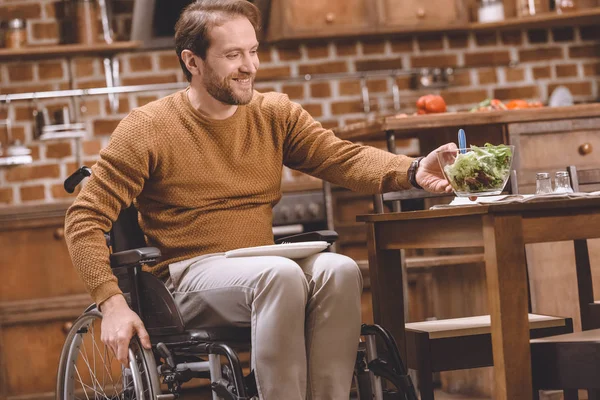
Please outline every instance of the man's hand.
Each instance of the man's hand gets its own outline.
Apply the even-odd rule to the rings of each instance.
[[[111,349],[119,361],[124,365],[128,365],[128,351],[131,338],[137,333],[143,347],[147,349],[151,348],[150,338],[139,316],[129,308],[123,296],[119,294],[109,298],[101,304],[101,310],[103,315],[101,327],[101,341]]]
[[[418,184],[426,190],[430,192],[437,193],[452,193],[452,188],[444,176],[437,158],[436,153],[441,150],[449,150],[458,149],[455,143],[448,143],[438,148],[430,153],[424,158],[421,161],[417,170],[415,179]]]

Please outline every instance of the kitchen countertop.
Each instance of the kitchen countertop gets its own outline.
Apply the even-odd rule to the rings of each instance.
[[[419,131],[446,128],[465,127],[469,126],[494,124],[498,125],[521,122],[545,121],[589,117],[600,117],[600,103],[593,103],[563,107],[547,107],[531,109],[481,112],[457,112],[403,117],[389,116],[380,118],[370,122],[363,122],[335,128],[334,131],[338,137],[351,141],[372,140],[386,140],[386,131],[393,131],[397,137],[408,137],[415,136]]]

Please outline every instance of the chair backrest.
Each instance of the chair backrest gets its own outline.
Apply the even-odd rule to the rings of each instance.
[[[600,191],[600,168],[588,169],[582,170],[578,169],[573,165],[567,167],[571,184],[571,186],[575,192],[585,192]]]

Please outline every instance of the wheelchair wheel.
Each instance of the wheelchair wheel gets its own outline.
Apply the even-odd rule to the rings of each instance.
[[[62,352],[59,364],[56,396],[57,400],[95,399],[128,400],[154,400],[161,391],[154,357],[151,351],[143,348],[136,336],[132,339],[129,349],[129,365],[125,368],[115,357],[110,349],[100,341],[100,333],[102,314],[97,310],[91,310],[80,316],[74,323],[66,339]]]

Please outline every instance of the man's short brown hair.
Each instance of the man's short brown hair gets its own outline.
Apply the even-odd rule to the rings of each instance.
[[[189,50],[204,60],[210,44],[209,32],[213,27],[221,25],[232,18],[242,16],[247,18],[251,23],[257,32],[260,28],[260,14],[258,8],[253,4],[246,0],[198,0],[185,8],[175,26],[175,45],[178,58],[184,73],[188,81],[191,81],[192,76],[182,59],[181,54],[183,50]]]

